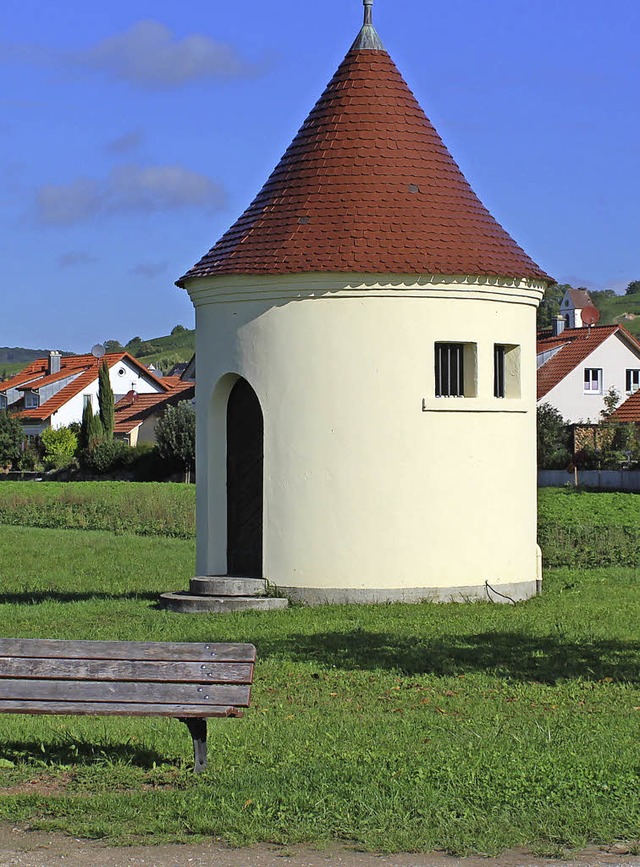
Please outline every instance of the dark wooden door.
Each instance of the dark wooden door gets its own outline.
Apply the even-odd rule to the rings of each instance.
[[[262,577],[263,493],[263,416],[257,396],[246,380],[239,379],[230,393],[227,409],[227,574],[248,577]]]

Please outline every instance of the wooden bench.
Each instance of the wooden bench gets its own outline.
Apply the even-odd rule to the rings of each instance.
[[[242,716],[242,708],[248,707],[256,652],[252,644],[168,643],[23,639],[0,639],[0,712],[30,714],[66,714],[173,717],[187,724],[193,740],[196,773],[205,769],[207,761],[207,717]]]

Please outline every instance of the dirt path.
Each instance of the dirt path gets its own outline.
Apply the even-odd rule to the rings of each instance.
[[[304,867],[412,867],[640,867],[640,857],[627,855],[623,846],[608,851],[593,848],[565,861],[546,860],[531,856],[524,852],[508,852],[498,858],[477,857],[461,859],[436,854],[428,855],[401,854],[387,856],[355,852],[346,848],[333,848],[319,851],[298,846],[286,849],[262,846],[245,849],[230,849],[214,843],[187,845],[138,846],[123,848],[107,847],[103,843],[76,839],[59,834],[35,832],[8,824],[0,824],[0,867],[95,867],[199,867]]]

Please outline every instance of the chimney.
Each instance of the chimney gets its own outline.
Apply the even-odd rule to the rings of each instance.
[[[559,314],[554,319],[552,323],[552,336],[558,336],[564,332],[565,326],[565,317]]]
[[[49,375],[54,374],[59,372],[61,368],[61,352],[55,351],[50,351],[49,356],[48,371]]]

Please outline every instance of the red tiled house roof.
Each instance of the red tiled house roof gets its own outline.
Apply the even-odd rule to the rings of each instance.
[[[29,383],[48,375],[49,357],[34,360],[21,371],[10,378],[0,383],[0,392],[3,393],[13,388],[18,388],[25,386]],[[86,356],[65,356],[61,358],[61,368],[66,372],[61,376],[69,375],[69,371],[75,366],[74,363],[77,359],[82,359]],[[84,365],[81,362],[76,365],[81,368]]]
[[[598,347],[612,335],[618,334],[633,345],[636,350],[640,351],[640,343],[621,325],[604,325],[587,328],[565,329],[559,336],[553,336],[549,333],[542,333],[537,340],[537,354],[560,347],[551,358],[538,368],[537,377],[537,400],[541,399],[582,362]]]
[[[119,362],[125,360],[137,368],[166,391],[168,387],[134,357],[125,352],[104,355],[103,359],[97,359],[92,355],[65,356],[60,359],[61,365],[60,373],[48,374],[49,358],[37,359],[18,375],[0,384],[0,392],[13,388],[33,390],[74,375],[75,378],[38,407],[21,410],[15,414],[23,421],[41,421],[48,418],[89,385],[97,378],[100,361],[105,361],[110,369]]]
[[[363,47],[362,37],[355,43],[279,163],[251,205],[214,247],[176,284],[183,287],[189,279],[214,275],[320,272],[494,276],[509,278],[529,278],[552,281],[526,254],[482,205],[372,29],[377,48]]]
[[[138,426],[146,419],[155,414],[162,412],[166,406],[175,404],[183,400],[191,400],[195,394],[195,384],[191,382],[185,382],[176,377],[166,377],[163,381],[172,380],[177,381],[170,383],[170,390],[162,394],[129,394],[118,401],[115,407],[114,434],[128,434]]]
[[[640,423],[640,391],[636,391],[625,400],[610,416],[610,420],[614,422],[631,422]]]

